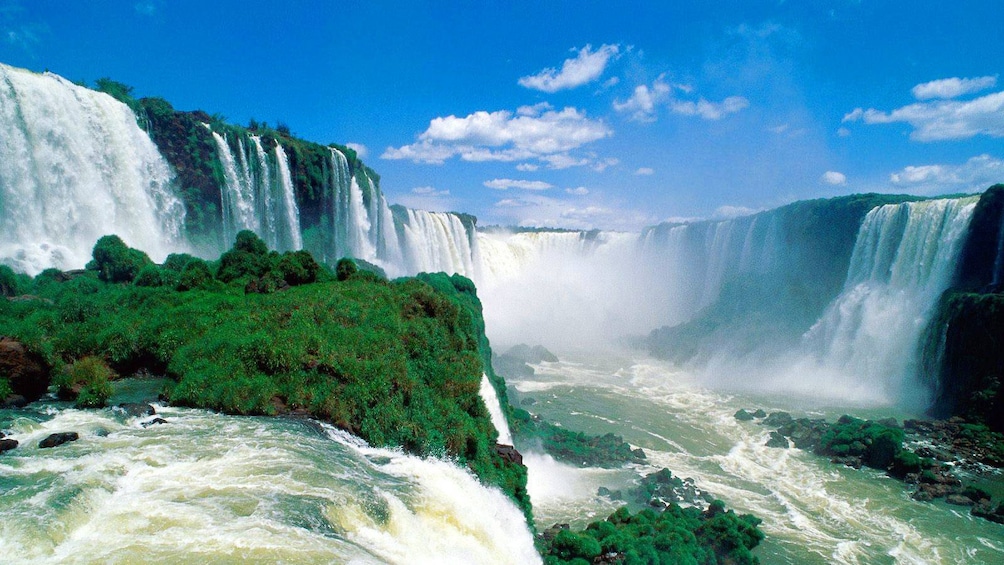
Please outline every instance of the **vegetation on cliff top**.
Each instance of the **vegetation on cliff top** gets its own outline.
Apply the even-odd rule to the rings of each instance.
[[[70,276],[51,269],[34,278],[12,276],[21,300],[0,300],[0,334],[15,337],[54,366],[61,393],[85,406],[101,406],[111,370],[124,376],[143,370],[169,375],[175,383],[164,394],[173,403],[241,414],[304,413],[330,422],[378,446],[400,446],[412,454],[448,456],[471,468],[484,482],[502,487],[529,515],[525,468],[501,457],[495,450],[496,432],[479,394],[483,365],[480,305],[470,280],[441,274],[389,281],[368,272],[343,269],[342,281],[305,252],[271,253],[254,233],[242,231],[235,246],[214,263],[183,255],[171,255],[163,265],[156,265],[112,235],[98,242],[90,270]]]

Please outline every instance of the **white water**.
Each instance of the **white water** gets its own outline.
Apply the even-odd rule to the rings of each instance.
[[[467,230],[458,216],[454,214],[407,209],[407,221],[403,226],[404,235],[402,245],[403,253],[408,264],[408,271],[412,273],[442,271],[449,274],[458,273],[465,276],[474,277],[477,252],[477,241]]]
[[[498,433],[497,443],[505,445],[513,445],[513,439],[501,405],[498,398],[495,390],[486,374],[483,374],[480,385],[479,394],[488,409],[492,423]]]
[[[293,183],[289,169],[288,157],[281,145],[277,144],[275,148],[275,155],[278,168],[278,179],[283,198],[288,238],[288,244],[291,249],[297,250],[303,248],[299,217],[299,211],[296,203]]]
[[[102,236],[114,232],[130,245],[144,250],[158,261],[183,245],[184,205],[171,189],[172,171],[145,132],[139,128],[129,108],[105,94],[86,89],[50,73],[38,74],[0,64],[0,156],[0,261],[32,275],[52,265],[62,269],[81,268],[89,260],[94,243]]]
[[[481,486],[470,473],[445,460],[415,458],[395,450],[371,448],[358,439],[329,427],[271,418],[231,417],[198,410],[158,407],[159,415],[170,423],[143,428],[140,420],[107,409],[98,411],[52,410],[47,418],[24,412],[4,428],[22,445],[0,458],[0,483],[5,494],[0,510],[0,542],[5,548],[4,563],[172,562],[179,563],[304,562],[331,563],[539,563],[521,511],[501,492]],[[49,433],[76,429],[82,436],[79,441],[43,451],[34,446]]]
[[[962,240],[976,203],[976,198],[939,200],[883,206],[870,211],[860,228],[844,290],[805,336],[806,345],[814,354],[814,359],[807,367],[804,363],[796,366],[797,372],[811,374],[838,395],[883,403],[910,401],[921,407],[926,400],[917,381],[920,351],[918,345],[937,300],[951,282]],[[820,384],[812,383],[806,392],[818,393]]]

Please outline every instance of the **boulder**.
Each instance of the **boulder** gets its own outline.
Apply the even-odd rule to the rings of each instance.
[[[967,496],[958,494],[953,494],[946,497],[946,503],[959,506],[972,506],[975,504],[973,500]]]
[[[79,439],[79,434],[76,432],[61,432],[51,434],[39,443],[39,448],[51,448],[70,442],[75,441]]]
[[[14,449],[18,446],[19,442],[15,440],[7,438],[2,438],[4,439],[0,439],[0,454]]]
[[[511,445],[497,444],[496,443],[495,450],[498,455],[507,461],[521,465],[523,464],[523,459],[521,454]]]
[[[25,407],[28,403],[27,399],[23,396],[18,394],[12,394],[0,400],[0,408],[16,409]]]
[[[757,409],[757,410],[753,412],[753,414],[754,418],[759,419],[765,418],[768,414],[762,409]]]
[[[792,416],[786,412],[773,412],[763,420],[763,425],[770,427],[778,427],[783,426],[789,423],[793,420]]]
[[[790,447],[788,440],[785,436],[780,433],[776,431],[770,432],[770,437],[765,445],[771,448],[781,448],[786,449]]]
[[[744,409],[740,409],[734,414],[734,418],[740,421],[750,421],[754,419],[754,415]]]
[[[28,403],[39,399],[47,391],[50,384],[50,372],[51,368],[40,355],[30,352],[21,342],[9,337],[0,337],[0,377],[8,379],[13,394],[22,396]]]
[[[142,422],[141,425],[144,429],[154,425],[165,424],[169,422],[162,418],[158,417],[145,422]]]
[[[130,417],[142,417],[154,415],[156,412],[153,406],[149,404],[139,403],[122,403],[116,407]]]

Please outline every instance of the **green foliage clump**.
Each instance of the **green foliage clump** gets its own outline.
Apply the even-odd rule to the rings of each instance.
[[[581,467],[591,467],[614,468],[633,462],[644,462],[646,458],[643,451],[639,449],[633,450],[630,445],[619,436],[609,433],[599,436],[594,436],[569,430],[546,421],[521,409],[512,409],[512,431],[521,443],[539,441],[544,450],[558,460]]]
[[[282,279],[286,281],[290,286],[295,286],[312,283],[316,281],[321,271],[321,267],[314,259],[312,255],[308,252],[302,250],[298,251],[284,253],[280,258],[275,268],[279,273]]]
[[[179,275],[176,290],[181,291],[185,291],[204,288],[208,287],[213,280],[213,276],[207,263],[199,258],[191,258],[185,265]]]
[[[161,269],[157,266],[152,264],[142,267],[133,282],[137,286],[155,287],[164,285],[164,278],[161,273]]]
[[[760,520],[752,515],[736,515],[732,510],[726,511],[721,501],[714,501],[705,513],[694,507],[684,508],[674,504],[659,513],[646,509],[632,515],[626,506],[613,513],[605,520],[590,523],[583,532],[563,530],[552,536],[545,535],[541,544],[541,552],[547,565],[560,565],[576,563],[593,563],[598,556],[604,556],[604,563],[647,564],[684,564],[707,565],[725,563],[740,565],[751,565],[760,562],[751,552],[765,536],[759,529]]]
[[[335,272],[337,280],[340,281],[345,281],[353,275],[358,272],[358,268],[355,262],[349,258],[342,258],[337,261]]]
[[[16,273],[7,265],[0,264],[0,297],[11,297],[20,295],[29,284],[30,278],[25,275]]]
[[[228,283],[238,279],[249,277],[261,277],[269,270],[268,251],[266,243],[250,230],[243,230],[237,234],[234,246],[220,257],[220,265],[217,274],[217,278],[224,283]]]
[[[94,356],[89,356],[75,361],[64,369],[54,380],[59,397],[68,400],[75,400],[78,408],[99,408],[104,406],[112,391],[110,382],[115,374],[101,358]]]
[[[8,378],[0,377],[0,400],[2,400],[14,393]]]
[[[844,415],[824,433],[816,450],[817,454],[841,457],[860,457],[863,464],[876,469],[885,470],[889,468],[903,449],[904,433],[902,429],[885,425],[872,421],[867,421]]]
[[[92,250],[93,260],[88,264],[88,268],[97,271],[99,277],[102,281],[115,283],[122,282],[131,282],[135,279],[142,268],[153,264],[149,257],[143,252],[129,247],[117,235],[106,235],[99,239]]]

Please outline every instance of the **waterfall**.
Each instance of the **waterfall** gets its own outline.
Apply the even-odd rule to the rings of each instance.
[[[276,223],[270,220],[276,217],[275,200],[271,190],[265,190],[263,196],[262,201],[257,207],[257,215],[262,221],[261,235],[270,248],[274,249],[278,247],[279,237]],[[256,177],[251,179],[249,170],[249,186],[267,186],[271,183],[272,173],[266,152],[259,136],[251,136],[250,138],[254,146],[257,165]]]
[[[473,233],[469,233],[467,228],[456,214],[407,209],[407,221],[403,226],[403,252],[410,272],[436,272],[457,273],[470,277],[475,277],[475,259],[477,243]]]
[[[278,167],[278,184],[282,193],[287,227],[288,237],[285,243],[288,248],[295,250],[303,248],[299,219],[299,211],[296,203],[293,183],[289,169],[288,157],[281,145],[277,144],[275,150],[275,155]]]
[[[222,212],[224,245],[228,246],[234,241],[237,232],[243,230],[250,230],[257,233],[261,231],[255,211],[254,195],[248,170],[243,159],[243,150],[236,154],[241,156],[241,162],[231,149],[229,144],[224,136],[214,131],[212,135],[218,148],[218,156],[223,170],[225,183],[221,188],[221,200],[223,204]]]
[[[0,261],[31,275],[51,266],[66,269],[83,267],[90,257],[94,243],[103,235],[115,233],[133,247],[142,249],[160,261],[170,252],[184,247],[184,205],[172,189],[173,172],[127,106],[104,94],[81,87],[51,73],[38,74],[0,64],[0,120],[4,133],[0,138]]]
[[[498,433],[497,443],[505,445],[513,445],[513,439],[496,392],[487,375],[483,374],[479,393],[489,412],[493,426],[495,427]]]
[[[803,338],[805,345],[814,356],[817,370],[827,377],[821,386],[840,388],[845,396],[879,395],[872,400],[893,401],[908,397],[918,403],[925,401],[910,384],[917,375],[919,363],[919,341],[940,295],[950,284],[957,256],[977,199],[973,198],[947,199],[879,206],[868,213],[858,233],[844,290]]]

